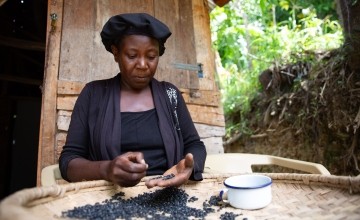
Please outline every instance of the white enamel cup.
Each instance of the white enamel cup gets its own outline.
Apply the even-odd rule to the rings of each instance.
[[[268,176],[256,174],[244,174],[230,177],[225,180],[223,184],[227,187],[220,191],[220,196],[222,200],[226,203],[228,203],[235,208],[246,209],[250,210],[263,208],[270,204],[272,197],[271,187],[272,183],[272,179]]]

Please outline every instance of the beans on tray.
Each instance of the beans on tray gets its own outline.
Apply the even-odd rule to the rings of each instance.
[[[131,219],[135,218],[152,219],[203,219],[210,213],[215,212],[215,207],[221,208],[220,199],[216,196],[211,196],[210,199],[204,202],[202,209],[187,206],[187,204],[199,200],[195,196],[191,197],[182,189],[174,187],[166,187],[168,188],[159,189],[153,192],[146,192],[134,197],[128,199],[124,199],[124,192],[120,192],[114,195],[110,198],[100,203],[90,204],[73,208],[73,209],[62,212],[62,217],[66,218],[87,219],[100,219],[104,220],[117,219]],[[235,219],[237,215],[231,212],[227,212],[220,216],[221,220]]]
[[[170,179],[174,177],[175,177],[175,175],[171,173],[171,174],[163,176],[164,175],[157,176],[150,179],[151,180],[159,179],[166,180]]]

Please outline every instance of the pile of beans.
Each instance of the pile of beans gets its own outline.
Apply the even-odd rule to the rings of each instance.
[[[203,209],[198,209],[187,206],[187,202],[195,202],[199,198],[193,197],[189,198],[189,195],[182,189],[173,187],[169,187],[150,192],[146,192],[130,199],[124,199],[124,193],[122,192],[116,194],[110,198],[100,203],[96,203],[93,205],[86,205],[78,207],[74,207],[73,209],[63,212],[62,217],[66,218],[89,219],[93,220],[98,219],[104,220],[141,218],[146,219],[190,219],[188,218],[197,219],[204,219],[207,214],[216,211],[211,207],[218,206],[219,208],[219,198],[215,196],[212,196],[209,201],[205,201],[203,204]],[[228,212],[220,216],[221,220],[235,219],[237,215]]]

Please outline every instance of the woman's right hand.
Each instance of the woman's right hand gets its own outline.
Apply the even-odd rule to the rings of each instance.
[[[134,186],[140,182],[142,178],[146,175],[146,173],[148,166],[145,161],[142,152],[128,152],[118,156],[107,164],[106,171],[106,179],[121,186],[126,187]]]

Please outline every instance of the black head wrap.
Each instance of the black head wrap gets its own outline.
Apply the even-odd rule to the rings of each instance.
[[[163,55],[165,49],[164,45],[167,39],[171,34],[169,28],[163,23],[152,16],[148,14],[144,13],[129,13],[127,14],[122,14],[116,15],[110,18],[105,24],[100,34],[104,45],[107,51],[111,52],[111,45],[116,44],[118,40],[122,38],[125,35],[132,35],[132,34],[149,36],[159,41],[159,56]]]

